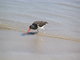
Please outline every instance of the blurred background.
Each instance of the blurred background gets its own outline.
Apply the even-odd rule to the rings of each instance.
[[[80,0],[0,0],[0,60],[32,60],[80,60]],[[34,21],[36,21],[36,20],[48,21],[49,24],[46,27],[45,26],[46,30],[39,33],[42,35],[31,35],[21,36],[22,32],[19,31],[23,30],[27,30],[28,26]]]

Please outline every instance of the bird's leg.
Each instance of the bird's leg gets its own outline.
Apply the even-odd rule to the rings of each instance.
[[[38,28],[37,31],[38,32],[39,32]]]

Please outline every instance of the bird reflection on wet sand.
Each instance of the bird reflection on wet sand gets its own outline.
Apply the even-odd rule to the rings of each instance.
[[[39,32],[29,32],[27,33],[23,33],[22,36],[29,35],[34,35],[38,33]]]

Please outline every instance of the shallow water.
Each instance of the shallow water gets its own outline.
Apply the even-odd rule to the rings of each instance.
[[[79,29],[80,25],[80,16],[79,18],[80,14],[79,15],[80,11],[80,3],[79,5],[80,1],[78,0],[61,0],[51,1],[53,0],[49,1],[47,1],[43,0],[45,1],[40,0],[36,1],[38,0],[33,1],[35,0],[29,1],[30,0],[25,1],[27,0],[19,0],[21,1],[17,0],[4,0],[0,1],[0,19],[3,20],[1,19],[5,20],[9,20],[22,22],[29,23],[25,25],[28,25],[24,27],[26,27],[30,25],[33,21],[37,20],[41,20],[48,21],[49,23],[46,28],[46,31],[45,32],[52,34],[64,36],[72,37],[80,39],[80,27]]]
[[[80,1],[78,0],[43,0],[45,1],[39,0],[34,0],[36,1],[32,0],[1,0],[0,3],[0,24],[4,24],[9,26],[5,26],[10,28],[9,29],[17,31],[16,30],[18,31],[18,32],[13,32],[13,31],[9,33],[9,31],[8,31],[4,33],[4,31],[0,31],[1,37],[0,36],[0,41],[2,42],[4,46],[3,48],[0,46],[2,50],[1,49],[0,52],[1,50],[1,54],[2,52],[3,54],[2,49],[4,51],[6,52],[4,54],[3,57],[5,56],[5,58],[9,59],[9,56],[12,54],[11,58],[12,56],[14,59],[14,55],[18,55],[17,56],[20,57],[19,55],[23,56],[27,56],[22,52],[28,52],[25,54],[29,55],[28,53],[30,53],[32,54],[30,56],[31,57],[32,55],[32,58],[34,54],[31,53],[38,53],[41,54],[51,54],[52,55],[48,57],[50,58],[53,57],[60,58],[61,56],[61,60],[65,60],[67,57],[64,56],[68,56],[68,58],[72,57],[71,60],[75,56],[77,56],[73,59],[77,60],[77,57],[79,60],[79,57],[78,57],[80,53],[80,46],[79,48],[80,44],[80,19],[79,21],[80,17]],[[27,30],[28,27],[33,21],[38,20],[39,20],[48,21],[49,24],[44,28],[47,30],[43,31],[40,31],[40,33],[35,35],[26,35],[22,37],[23,36],[18,36],[24,32],[21,31],[22,30]],[[21,24],[15,23],[17,22],[22,22],[27,24]],[[22,39],[25,41],[17,41],[17,39]],[[11,38],[16,38],[11,40],[13,41],[14,42],[9,41],[12,39]],[[13,22],[13,23],[8,20],[15,21],[15,22]],[[11,33],[12,35],[10,39],[9,37]],[[5,36],[6,34],[5,33],[9,34],[6,36]],[[15,57],[17,60],[18,58]],[[44,60],[46,58],[43,58],[43,59]],[[3,40],[3,41],[1,40],[2,38]],[[35,54],[34,58],[36,56]],[[46,57],[47,56],[45,56],[42,57]],[[66,59],[69,60],[71,59]],[[7,29],[6,27],[5,29]],[[8,57],[7,55],[8,53]],[[41,55],[41,57],[43,56]],[[21,32],[20,31],[19,33],[20,30]]]

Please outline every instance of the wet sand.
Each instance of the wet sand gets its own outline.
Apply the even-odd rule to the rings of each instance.
[[[52,31],[47,28],[49,27],[46,27],[46,31],[44,31],[46,32],[42,31],[37,34],[33,35],[23,35],[25,36],[21,35],[25,32],[24,31],[26,32],[27,27],[28,29],[29,23],[25,23],[17,22],[6,20],[0,20],[0,59],[3,60],[23,60],[21,59],[26,60],[78,60],[80,59],[79,55],[80,57],[80,40],[78,36],[78,38],[70,36],[62,35],[58,35],[53,32],[54,33],[49,32]],[[47,25],[50,26],[51,26],[51,24]]]

